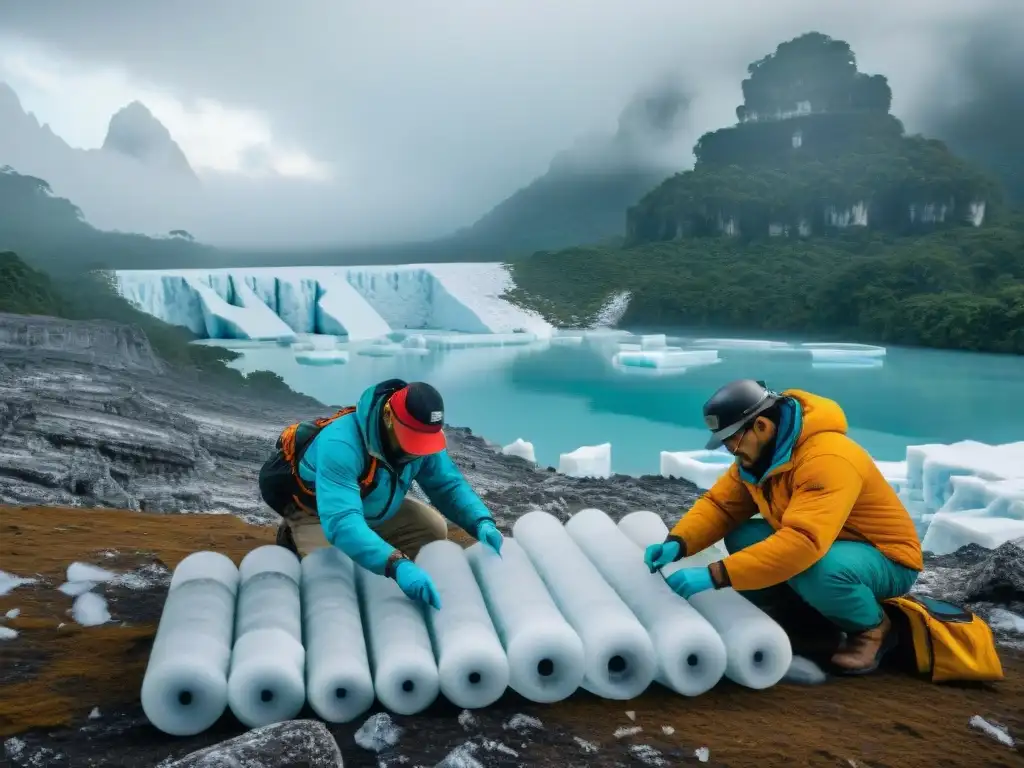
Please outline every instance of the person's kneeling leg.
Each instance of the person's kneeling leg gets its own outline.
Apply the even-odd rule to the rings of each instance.
[[[421,548],[430,542],[447,539],[448,531],[447,522],[440,512],[428,504],[407,496],[394,516],[375,527],[375,531],[386,541],[411,559],[415,558]]]
[[[822,558],[805,571],[789,580],[788,584],[808,604],[848,634],[846,644],[831,659],[835,666],[848,673],[866,673],[876,669],[882,656],[891,648],[895,638],[891,631],[891,624],[881,605],[882,600],[906,594],[916,580],[919,573],[893,562],[870,544],[847,541],[836,541]]]

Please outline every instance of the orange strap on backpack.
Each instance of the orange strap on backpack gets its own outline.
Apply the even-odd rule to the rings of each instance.
[[[298,430],[303,422],[298,422],[285,427],[280,436],[280,448],[283,458],[288,463],[295,481],[301,493],[305,494],[309,497],[313,497],[314,493],[303,482],[300,475],[296,453],[296,438]],[[364,492],[372,486],[377,471],[378,463],[376,457],[370,456],[367,468],[359,480],[360,489]],[[339,410],[330,416],[317,418],[311,422],[318,432],[337,419],[356,411],[356,406],[348,406]],[[292,497],[300,507],[308,511],[312,511],[296,494]]]

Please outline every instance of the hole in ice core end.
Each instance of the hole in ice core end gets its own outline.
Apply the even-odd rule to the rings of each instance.
[[[336,698],[341,699],[346,698],[347,694],[347,689],[343,687],[337,687],[335,690],[335,694]]]
[[[262,689],[260,693],[260,698],[261,702],[266,703],[273,701],[274,697],[274,692],[269,689]]]
[[[480,683],[482,678],[479,672],[474,671],[468,675],[468,679],[470,684],[475,685]]]
[[[554,662],[550,659],[545,658],[540,660],[537,665],[537,671],[540,676],[545,677],[551,676],[554,672]]]
[[[193,700],[193,695],[191,691],[185,690],[181,690],[178,695],[178,702],[183,706],[188,706],[192,704]]]
[[[699,663],[699,658],[696,653],[692,653],[687,656],[686,662],[687,661],[688,666],[693,667],[697,666]]]
[[[407,679],[402,683],[401,687],[404,692],[409,693],[413,691],[415,687],[415,683],[411,680]]]
[[[613,674],[621,674],[626,670],[627,666],[626,659],[620,655],[615,655],[608,660],[607,667],[609,672]]]
[[[759,650],[753,654],[753,662],[756,664],[760,664],[764,661],[765,655],[763,651]]]

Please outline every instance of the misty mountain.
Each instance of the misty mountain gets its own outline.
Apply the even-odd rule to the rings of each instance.
[[[112,116],[102,148],[105,152],[116,152],[135,159],[149,167],[166,170],[195,178],[195,174],[181,148],[173,139],[167,128],[141,102],[133,101]]]
[[[141,104],[130,105],[112,116],[103,148],[93,149],[75,149],[23,107],[18,96],[7,84],[0,82],[0,166],[7,165],[22,174],[45,179],[56,195],[73,200],[81,209],[86,220],[99,229],[159,234],[184,226],[174,212],[154,203],[148,192],[159,186],[169,197],[192,198],[199,183],[180,148],[163,125]]]
[[[678,142],[686,128],[690,96],[677,81],[663,80],[637,93],[620,114],[615,133],[584,137],[552,159],[547,172],[508,197],[472,225],[457,232],[450,240],[457,250],[468,249],[499,256],[592,243],[624,235],[625,211],[686,161],[689,151]]]

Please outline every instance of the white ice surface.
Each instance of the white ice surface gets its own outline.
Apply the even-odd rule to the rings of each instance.
[[[129,270],[116,272],[117,291],[138,308],[169,323],[185,326],[200,336],[214,338],[276,338],[302,333],[324,333],[349,336],[350,341],[385,336],[392,329],[434,329],[476,334],[503,334],[521,330],[540,338],[550,336],[552,327],[535,312],[521,309],[501,297],[513,284],[505,266],[497,263],[337,267],[296,267],[196,270]]]
[[[705,490],[711,488],[721,475],[727,471],[734,461],[734,457],[723,449],[718,450],[700,450],[676,452],[661,451],[660,456],[660,473],[663,477],[684,479]]]
[[[195,735],[209,728],[225,711],[227,704],[227,679],[233,638],[237,569],[228,557],[215,552],[196,552],[181,561],[174,572],[150,655],[141,690],[141,702],[146,716],[157,729],[172,735]]]
[[[235,621],[235,637],[228,680],[228,704],[240,722],[252,728],[296,718],[305,702],[305,650],[302,643],[302,630],[300,592],[301,568],[298,558],[291,551],[276,545],[265,545],[249,552],[239,565],[240,580]]]
[[[712,688],[722,676],[726,667],[726,649],[720,636],[705,618],[669,588],[660,574],[651,574],[643,561],[643,552],[602,510],[584,509],[573,515],[565,525],[566,531],[639,620],[650,636],[657,657],[659,682],[683,695],[696,696]]]
[[[367,711],[373,705],[374,693],[359,605],[354,563],[335,546],[314,550],[302,560],[301,594],[303,613],[303,637],[306,650],[306,679],[307,699],[315,712],[327,722],[348,722]]]
[[[972,543],[992,549],[996,548],[1004,543],[1024,536],[1024,521],[1013,519],[972,516],[957,512],[938,512],[932,517],[922,542],[922,549],[939,555],[952,553],[961,547]]]
[[[429,574],[440,595],[442,609],[426,611],[427,622],[437,663],[441,693],[451,702],[466,709],[476,709],[489,706],[504,694],[509,684],[509,668],[507,659],[462,546],[452,541],[440,540],[425,545],[416,556],[416,563]]]
[[[529,442],[525,441],[521,438],[517,438],[513,443],[507,445],[502,448],[502,453],[506,455],[519,457],[531,463],[536,463],[536,458],[533,444]]]
[[[83,626],[98,626],[111,621],[111,616],[107,602],[104,596],[91,592],[84,592],[76,597],[72,605],[71,614],[75,622]]]
[[[526,699],[537,702],[550,703],[565,699],[579,688],[584,674],[584,654],[582,641],[560,612],[529,558],[514,537],[506,537],[500,557],[484,545],[477,543],[467,549],[466,555],[508,659],[511,687]]]
[[[605,443],[594,446],[582,446],[571,452],[560,454],[558,471],[562,474],[574,477],[583,477],[606,478],[611,476],[611,443]]]
[[[652,681],[657,671],[657,663],[651,639],[637,618],[578,546],[557,518],[540,510],[530,512],[518,519],[513,528],[514,537],[526,552],[560,610],[582,640],[585,654],[585,673],[583,687],[605,699],[630,699],[642,693]]]
[[[20,577],[10,573],[0,570],[0,596],[5,595],[20,586],[28,584],[36,583],[37,579],[29,577]]]
[[[359,568],[356,572],[375,690],[378,699],[385,708],[396,714],[411,715],[421,712],[434,702],[440,690],[438,672],[429,634],[421,606],[405,595],[394,580]]]

